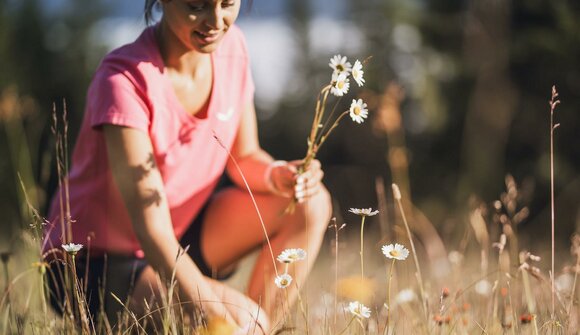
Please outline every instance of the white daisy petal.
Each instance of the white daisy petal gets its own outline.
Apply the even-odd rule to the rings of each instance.
[[[332,80],[331,93],[336,96],[342,96],[348,92],[350,85],[350,83],[348,79],[348,74],[344,72],[340,73],[339,73],[334,72],[332,76]]]
[[[361,123],[368,117],[368,113],[367,104],[363,102],[362,98],[357,100],[353,99],[350,107],[349,114],[351,118],[354,122]]]
[[[330,60],[329,66],[333,69],[333,74],[339,74],[344,73],[348,76],[352,68],[352,65],[347,61],[347,57],[339,55],[334,55]]]
[[[361,303],[357,301],[355,301],[349,303],[348,310],[350,312],[357,317],[362,318],[369,318],[371,313],[371,309],[367,307]]]
[[[398,244],[392,245],[394,244],[385,245],[381,248],[383,253],[387,258],[399,260],[404,260],[408,257],[409,253],[409,250],[402,245],[397,243]]]
[[[357,215],[362,216],[373,216],[379,213],[379,211],[377,210],[373,211],[372,208],[366,208],[360,209],[354,208],[350,208],[349,211],[350,212]]]
[[[361,61],[357,60],[352,68],[351,75],[352,73],[353,78],[357,83],[359,87],[363,86],[365,82],[365,80],[363,76],[364,75],[364,71],[362,70],[362,66]]]
[[[297,261],[304,260],[306,256],[306,252],[302,249],[298,248],[294,249],[286,249],[283,251],[281,253],[277,258],[278,261],[282,263],[292,263]]]
[[[289,274],[285,273],[281,275],[280,275],[275,278],[275,284],[280,288],[286,288],[290,285],[292,281],[292,277]]]
[[[83,245],[81,244],[69,243],[67,244],[63,244],[61,245],[62,247],[65,251],[66,252],[72,255],[74,255],[83,248]]]

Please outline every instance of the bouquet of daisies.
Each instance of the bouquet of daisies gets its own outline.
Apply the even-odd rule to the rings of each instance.
[[[315,158],[320,148],[330,134],[338,125],[341,120],[348,114],[353,121],[360,124],[366,119],[368,115],[367,104],[361,99],[353,99],[349,109],[336,116],[335,113],[337,101],[332,111],[329,115],[325,115],[326,107],[329,95],[332,95],[341,98],[349,92],[351,78],[356,82],[359,87],[363,86],[365,82],[363,75],[364,73],[362,63],[357,59],[353,66],[345,56],[335,55],[330,60],[329,65],[333,70],[329,84],[322,88],[317,100],[314,117],[310,134],[307,141],[307,152],[302,164],[298,169],[299,174],[307,170],[310,164]],[[292,211],[296,201],[290,205],[290,210]]]

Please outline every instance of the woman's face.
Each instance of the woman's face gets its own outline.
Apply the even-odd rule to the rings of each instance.
[[[164,23],[181,43],[189,50],[195,50],[204,53],[210,53],[214,51],[229,28],[235,21],[239,12],[241,0],[166,0],[162,2],[163,4],[163,13],[162,24]]]

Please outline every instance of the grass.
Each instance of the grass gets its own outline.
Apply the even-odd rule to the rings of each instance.
[[[360,237],[343,233],[344,225],[333,220],[329,227],[329,235],[333,237],[327,252],[321,255],[306,287],[300,282],[304,289],[296,306],[282,306],[286,313],[284,322],[275,329],[276,334],[546,334],[575,334],[580,332],[580,296],[578,286],[578,275],[580,271],[580,234],[572,237],[572,255],[558,255],[560,259],[568,259],[572,266],[556,269],[554,249],[555,213],[552,188],[551,252],[549,265],[534,254],[545,250],[520,250],[517,225],[527,217],[527,209],[517,202],[517,183],[509,175],[506,179],[506,192],[490,206],[482,204],[474,208],[460,228],[471,232],[456,245],[448,244],[450,269],[444,275],[436,274],[434,262],[424,251],[428,246],[415,246],[417,232],[410,229],[399,188],[394,185],[394,207],[399,209],[399,221],[390,224],[394,230],[405,231],[405,238],[388,240],[410,246],[413,260],[395,262],[384,258],[378,246],[386,237],[373,235],[365,241],[362,234],[365,216],[361,224]],[[220,319],[203,320],[186,318],[183,306],[188,303],[177,300],[174,276],[168,282],[161,306],[145,304],[145,315],[138,315],[128,308],[126,302],[114,297],[122,308],[116,320],[108,320],[102,313],[93,319],[88,313],[86,295],[74,272],[74,257],[65,257],[65,273],[56,274],[64,281],[67,288],[64,316],[54,313],[48,305],[48,296],[55,293],[48,290],[46,280],[51,273],[47,271],[49,258],[41,253],[43,220],[24,193],[23,200],[28,208],[31,228],[22,232],[12,249],[0,252],[1,267],[0,286],[0,333],[5,334],[151,334],[155,333],[174,334],[232,334],[235,329]],[[58,135],[56,116],[54,126],[59,160],[58,167],[62,177],[67,171],[66,123],[63,128],[63,136]],[[345,309],[352,301],[359,301],[370,308],[370,318],[355,316]],[[551,124],[551,153],[553,157],[554,112],[559,101],[554,87],[550,104]],[[66,177],[59,181],[64,187],[62,212],[67,213]],[[64,226],[70,226],[70,216],[62,215],[67,220],[60,223]],[[371,218],[367,218],[371,230],[378,231]],[[382,203],[388,203],[385,194],[378,194]],[[551,161],[552,181],[554,169]]]

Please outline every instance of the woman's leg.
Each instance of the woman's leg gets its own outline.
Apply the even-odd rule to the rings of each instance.
[[[249,194],[245,191],[237,188],[230,188],[219,193],[209,205],[203,225],[201,243],[202,253],[209,266],[218,270],[226,269],[234,264],[243,256],[265,242],[264,232]],[[298,205],[293,214],[283,214],[290,202],[289,199],[268,195],[255,195],[273,250],[274,258],[286,248],[301,248],[307,251],[307,260],[291,265],[296,270],[291,273],[296,284],[303,285],[310,270],[317,256],[331,216],[331,203],[329,193],[323,188],[320,192]],[[274,282],[276,272],[273,267],[272,256],[267,245],[262,248],[252,274],[248,288],[248,295],[262,306],[274,322],[279,322],[281,302],[276,300],[276,296],[284,296]],[[288,289],[288,301],[291,305],[298,295],[294,282]],[[276,262],[277,272],[282,274],[285,265]]]

